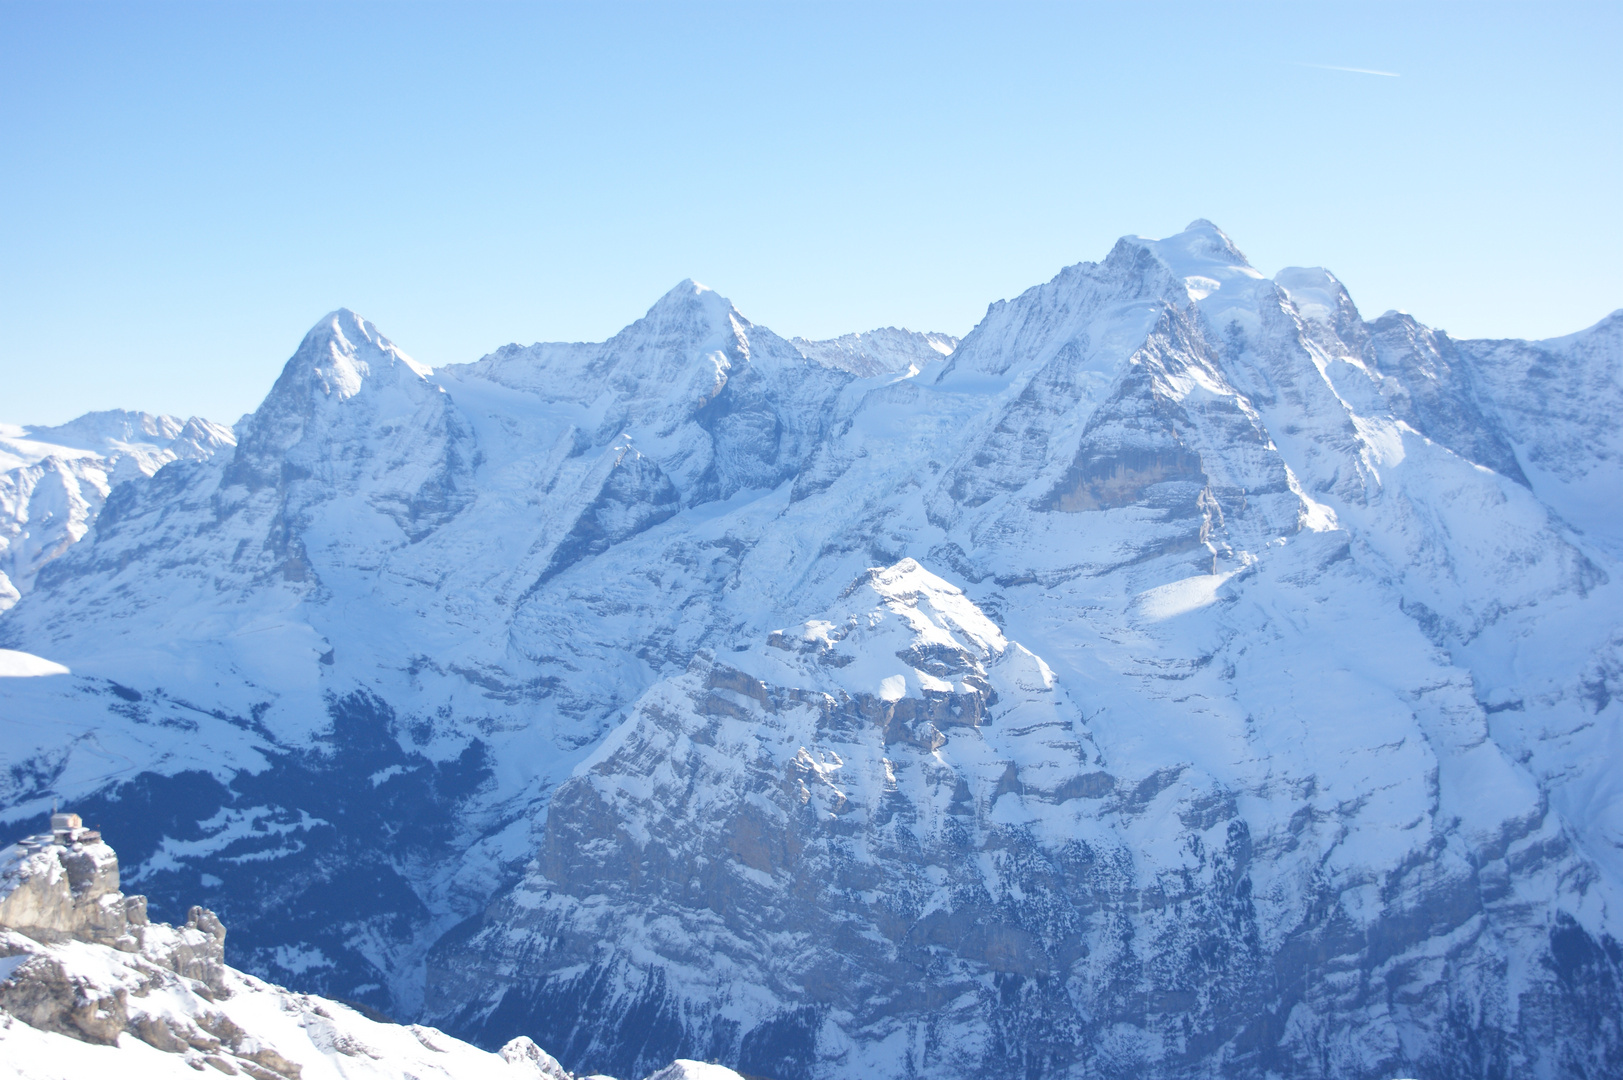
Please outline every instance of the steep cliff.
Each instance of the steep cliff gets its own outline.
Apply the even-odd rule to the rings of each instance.
[[[1208,221],[1172,238],[1125,238],[1106,256],[996,305],[962,342],[892,330],[819,343],[783,339],[689,281],[607,343],[507,346],[472,364],[429,371],[352,313],[336,311],[312,330],[232,450],[118,487],[95,523],[0,621],[0,645],[42,656],[41,677],[2,679],[0,800],[17,820],[66,795],[123,831],[129,874],[177,921],[196,896],[233,924],[232,962],[269,978],[437,1023],[489,1045],[530,1032],[572,1066],[647,1071],[679,1055],[717,1058],[772,1077],[974,1076],[1009,1060],[1026,1076],[1604,1075],[1622,1068],[1623,786],[1615,779],[1623,676],[1615,423],[1623,389],[1619,318],[1554,342],[1460,342],[1399,313],[1366,320],[1333,274],[1299,267],[1266,278]]]
[[[145,897],[120,893],[117,857],[97,833],[80,828],[76,815],[59,815],[60,828],[5,849],[0,864],[0,1075],[27,1080],[75,1080],[83,1076],[182,1077],[208,1070],[260,1080],[417,1076],[501,1080],[573,1080],[570,1074],[528,1038],[515,1038],[494,1055],[421,1025],[401,1026],[361,1014],[349,1005],[287,991],[239,972],[223,963],[224,927],[213,913],[194,906],[183,928],[148,921]],[[682,1077],[684,1062],[677,1062],[658,1075]],[[710,1066],[716,1080],[737,1076]]]

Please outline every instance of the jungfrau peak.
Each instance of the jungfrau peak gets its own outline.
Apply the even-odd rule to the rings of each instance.
[[[888,329],[819,342],[780,338],[707,288],[685,281],[607,343],[508,345],[473,363],[425,369],[350,311],[313,328],[262,406],[226,440],[113,484],[0,618],[0,646],[50,660],[0,669],[71,673],[2,679],[0,803],[19,834],[60,796],[120,835],[127,876],[174,922],[199,899],[232,927],[225,959],[256,976],[422,1021],[491,1049],[526,1035],[569,1067],[640,1076],[682,1057],[768,1077],[1437,1076],[1608,1075],[1622,1070],[1623,793],[1612,780],[1623,690],[1622,495],[1623,315],[1547,342],[1457,340],[1398,312],[1367,321],[1331,272],[1293,267],[1267,279],[1208,221],[1168,239],[1134,238],[990,309],[965,339]]]

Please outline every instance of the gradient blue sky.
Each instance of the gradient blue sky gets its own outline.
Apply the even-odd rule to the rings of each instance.
[[[1050,278],[1062,265],[1102,257],[1119,234],[1168,235],[1198,216],[1214,219],[1266,274],[1286,265],[1326,265],[1344,279],[1367,316],[1396,306],[1459,336],[1549,336],[1578,330],[1623,305],[1623,4],[708,4],[49,4],[0,1],[0,421],[55,423],[92,408],[128,407],[233,420],[256,405],[305,330],[328,309],[352,306],[427,364],[468,361],[510,340],[602,339],[633,319],[679,279],[692,276],[728,295],[748,317],[786,335],[826,336],[885,324],[967,333],[990,303]]]

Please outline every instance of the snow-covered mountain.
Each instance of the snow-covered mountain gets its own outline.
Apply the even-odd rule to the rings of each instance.
[[[31,585],[40,568],[85,536],[113,486],[125,480],[150,476],[171,460],[203,460],[236,444],[230,429],[196,417],[183,421],[171,416],[125,411],[91,412],[58,427],[0,425],[0,612],[11,606]]]
[[[493,1046],[527,1034],[564,1061],[639,1075],[676,1057],[714,1058],[764,1076],[1091,1076],[1606,1075],[1623,1070],[1623,788],[1616,779],[1622,675],[1623,313],[1553,342],[1457,341],[1396,312],[1366,321],[1327,271],[1291,269],[1265,279],[1210,222],[1163,240],[1132,239],[989,311],[964,341],[890,330],[816,343],[780,338],[689,281],[607,343],[508,346],[472,364],[424,369],[354,313],[336,311],[311,331],[230,451],[117,487],[88,538],[48,565],[0,625],[0,642],[72,671],[3,681],[1,802],[18,822],[62,794],[126,833],[125,854],[157,911],[202,897],[233,925],[232,962],[297,988],[359,1000]]]
[[[263,1080],[442,1078],[458,1080],[574,1080],[558,1062],[527,1038],[515,1038],[496,1053],[488,1053],[430,1027],[397,1025],[343,1003],[290,992],[239,971],[222,962],[226,929],[212,911],[194,906],[181,927],[149,921],[145,898],[121,893],[117,856],[97,831],[83,828],[76,814],[53,815],[53,830],[0,850],[0,1076],[22,1080],[76,1080],[83,1077],[181,1078],[210,1068],[226,1075]],[[659,1080],[742,1080],[728,1069],[680,1060],[657,1073]]]

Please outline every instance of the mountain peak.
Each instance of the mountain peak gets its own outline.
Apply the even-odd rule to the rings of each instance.
[[[381,333],[374,324],[350,309],[341,307],[322,317],[305,336],[289,365],[290,370],[295,364],[309,371],[327,395],[346,399],[358,392],[364,379],[378,370],[399,363],[420,377],[432,375],[432,369],[415,361]]]
[[[165,443],[174,439],[183,428],[183,421],[176,417],[130,410],[114,409],[89,412],[60,425],[48,426],[30,426],[27,430],[29,439],[103,453],[111,443]]]
[[[1201,301],[1227,287],[1230,292],[1244,291],[1264,277],[1251,266],[1244,255],[1218,226],[1204,218],[1191,222],[1184,231],[1162,239],[1131,238],[1147,249],[1176,277],[1182,279],[1192,301]]]
[[[1329,271],[1321,267],[1285,267],[1276,273],[1273,280],[1291,299],[1303,320],[1322,324],[1344,334],[1353,334],[1352,324],[1359,320],[1358,312],[1343,284]]]
[[[687,350],[696,347],[706,349],[723,346],[751,324],[739,314],[729,300],[689,277],[669,290],[647,310],[643,317],[624,329],[607,344],[612,352],[629,343],[657,344],[657,348]]]
[[[322,317],[306,334],[259,408],[238,426],[238,452],[227,475],[231,481],[253,477],[256,484],[280,470],[280,458],[305,436],[307,422],[330,407],[354,399],[368,384],[396,386],[418,393],[432,374],[432,369],[412,359],[378,331],[375,325],[348,308],[339,308]]]
[[[1364,324],[1327,273],[1295,269],[1263,281],[1214,224],[1159,240],[1131,238],[994,307],[952,357],[904,378],[853,379],[818,364],[690,280],[610,342],[536,345],[420,379],[361,316],[342,309],[321,320],[229,458],[120,484],[69,459],[0,475],[0,592],[21,600],[0,618],[0,645],[50,657],[72,673],[0,679],[1,806],[14,821],[67,797],[144,839],[133,874],[160,910],[185,911],[193,889],[241,917],[268,911],[241,950],[263,973],[450,1027],[493,1047],[525,1030],[580,1065],[643,1077],[679,1052],[721,1056],[760,1076],[982,1079],[1020,1060],[1040,1080],[1111,1070],[1156,1075],[1417,1074],[1476,1059],[1483,1074],[1623,1075],[1623,1043],[1591,1020],[1623,1013],[1613,942],[1623,939],[1623,793],[1607,788],[1623,706],[1623,547],[1614,495],[1623,489],[1623,319],[1558,344],[1445,339],[1413,323]],[[320,1039],[353,1078],[370,1058],[289,1011],[277,1051]],[[139,997],[130,983],[130,1015],[167,1006],[167,988]],[[321,381],[367,368],[347,401]],[[849,363],[875,356],[873,332],[850,342]],[[0,1061],[28,1026],[11,1012]],[[248,992],[188,1012],[227,1015]],[[59,980],[70,1013],[90,998]]]
[[[1182,259],[1230,267],[1250,269],[1249,262],[1224,231],[1208,219],[1195,219],[1180,233],[1152,242],[1159,253],[1167,260]]]
[[[782,642],[808,643],[847,654],[844,663],[859,662],[842,676],[852,688],[870,688],[893,673],[890,658],[917,648],[945,649],[983,660],[1001,654],[1010,644],[999,629],[961,590],[908,557],[888,567],[870,568],[857,578],[823,617],[774,635]],[[870,661],[878,657],[878,668]]]
[[[709,287],[690,278],[685,278],[662,295],[648,311],[645,317],[655,317],[660,314],[690,310],[696,307],[719,307],[724,310],[731,308],[731,304]]]
[[[863,377],[917,370],[929,363],[950,355],[960,340],[952,335],[931,332],[921,333],[893,327],[884,327],[818,341],[797,337],[790,342],[801,354],[825,366],[838,368]]]

